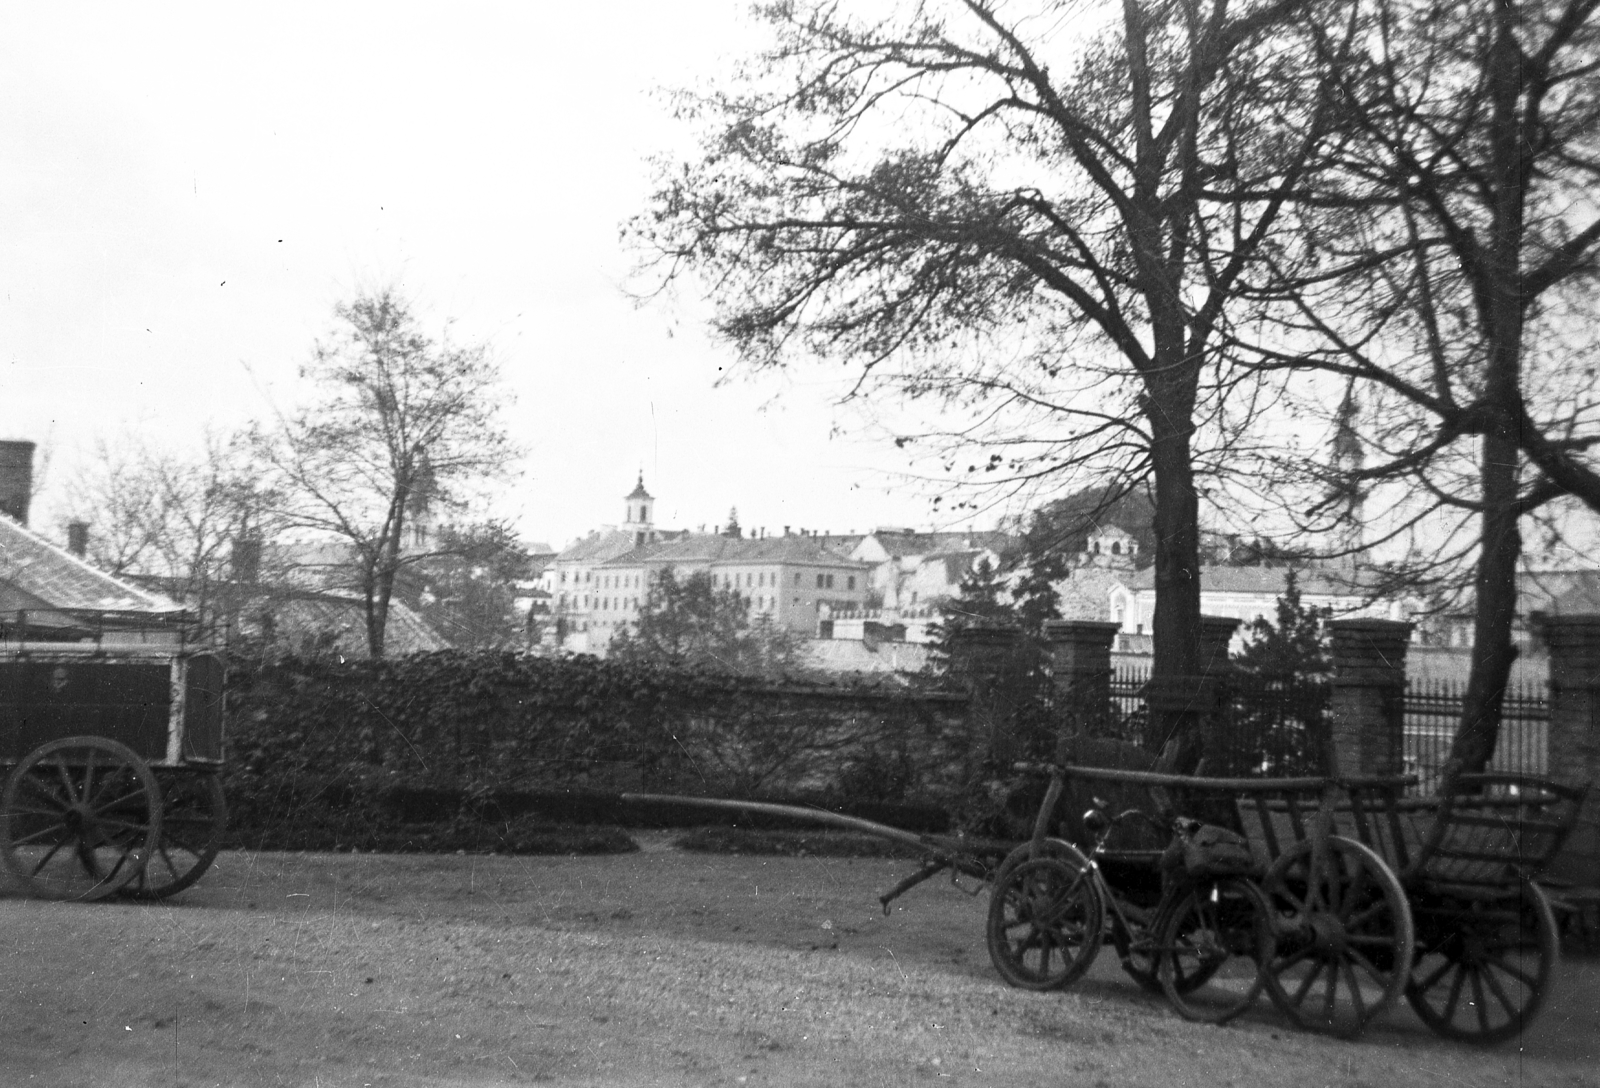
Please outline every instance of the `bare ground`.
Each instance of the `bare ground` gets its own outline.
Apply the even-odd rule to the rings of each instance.
[[[937,881],[909,893],[886,919],[875,898],[910,869],[911,862],[682,855],[657,838],[641,854],[599,858],[226,854],[201,884],[169,904],[51,904],[0,894],[0,1087],[287,1086],[335,1088],[516,1085],[1024,1085],[1392,1088],[1398,1085],[1600,1086],[1600,963],[1567,959],[1549,1008],[1521,1043],[1484,1052],[1435,1039],[1404,1009],[1351,1043],[1293,1032],[1267,1008],[1226,1029],[1188,1025],[1122,977],[1110,952],[1068,993],[1040,995],[1008,989],[989,967],[981,929],[986,902]]]

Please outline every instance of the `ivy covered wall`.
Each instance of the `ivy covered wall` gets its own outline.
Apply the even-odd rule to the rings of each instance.
[[[608,823],[678,819],[669,813],[621,812],[613,799],[620,790],[745,798],[802,798],[854,810],[903,803],[955,806],[982,751],[970,729],[965,696],[860,685],[782,685],[702,671],[673,671],[583,657],[549,659],[449,651],[381,661],[276,660],[236,662],[230,675],[226,789],[235,844],[259,847],[442,848],[485,833],[508,837],[530,819]]]

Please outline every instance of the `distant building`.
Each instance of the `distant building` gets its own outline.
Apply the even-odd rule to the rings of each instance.
[[[552,623],[547,638],[555,647],[575,652],[596,652],[609,642],[610,635],[594,628],[600,600],[611,595],[601,593],[597,575],[600,566],[641,546],[684,535],[680,532],[662,531],[654,523],[654,497],[645,489],[641,472],[634,490],[624,497],[624,518],[620,524],[592,532],[555,555],[540,574],[539,587],[546,595]]]
[[[851,559],[872,565],[870,589],[874,606],[891,611],[928,607],[959,593],[960,584],[981,560],[987,559],[998,572],[1017,547],[1017,537],[1001,531],[919,532],[912,529],[883,527],[863,536],[848,554]]]
[[[1259,618],[1275,619],[1278,600],[1286,593],[1290,567],[1268,567],[1203,566],[1199,572],[1202,614],[1236,618],[1246,625]],[[1405,619],[1409,608],[1404,602],[1390,599],[1374,600],[1357,569],[1300,568],[1295,572],[1303,607],[1331,609],[1336,618],[1355,617]],[[1115,579],[1108,593],[1109,619],[1122,625],[1119,645],[1130,650],[1140,648],[1140,640],[1151,632],[1155,604],[1154,569],[1129,572]]]
[[[746,599],[753,619],[765,618],[809,638],[816,633],[820,605],[858,609],[866,599],[868,567],[840,553],[841,538],[787,532],[781,536],[747,536],[660,529],[654,522],[654,498],[645,488],[641,475],[634,490],[625,496],[623,522],[592,533],[557,554],[541,576],[540,588],[549,595],[550,641],[565,651],[604,654],[613,636],[635,623],[648,595],[650,579],[668,566],[680,576],[704,571]]]
[[[763,619],[808,638],[816,635],[819,617],[829,610],[860,608],[866,598],[869,567],[820,547],[813,538],[796,535],[748,538],[709,534],[686,534],[675,539],[646,544],[594,567],[589,649],[599,653],[616,633],[636,622],[652,579],[668,566],[679,576],[707,571],[719,588],[734,591],[746,600],[752,620]]]
[[[1542,652],[1543,646],[1537,621],[1539,616],[1600,613],[1600,569],[1539,569],[1520,571],[1517,575],[1517,600],[1513,631],[1513,639],[1527,650]],[[1471,650],[1474,640],[1475,616],[1469,604],[1462,609],[1432,614],[1420,620],[1420,635],[1424,644],[1441,649]]]

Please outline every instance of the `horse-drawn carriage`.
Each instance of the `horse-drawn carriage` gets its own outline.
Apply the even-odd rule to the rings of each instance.
[[[161,899],[192,885],[212,862],[221,844],[227,818],[220,774],[223,766],[224,664],[213,650],[184,644],[181,632],[163,631],[143,644],[127,631],[121,640],[28,641],[26,621],[7,625],[11,635],[0,647],[0,768],[6,772],[0,794],[0,859],[25,891],[45,898],[95,900],[118,894]]]

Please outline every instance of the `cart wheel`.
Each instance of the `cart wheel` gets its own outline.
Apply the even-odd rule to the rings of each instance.
[[[1532,881],[1523,881],[1514,895],[1488,899],[1430,899],[1418,908],[1419,950],[1405,996],[1416,1013],[1436,1034],[1457,1040],[1490,1045],[1518,1036],[1537,1013],[1547,992],[1559,951],[1558,931],[1548,896]]]
[[[1048,854],[1003,866],[993,888],[986,926],[987,943],[993,964],[1010,985],[1031,990],[1061,989],[1081,976],[1092,963],[1101,945],[1104,909],[1091,865],[1073,848],[1076,858]]]
[[[224,793],[219,773],[158,773],[162,797],[161,835],[154,851],[138,878],[124,888],[123,892],[140,898],[159,899],[171,896],[193,885],[211,865],[221,846],[226,827],[226,809]]]
[[[1262,989],[1260,965],[1272,962],[1274,943],[1269,907],[1254,882],[1239,878],[1220,878],[1189,885],[1180,891],[1169,909],[1163,911],[1156,941],[1155,961],[1160,985],[1170,1004],[1188,1020],[1222,1024],[1246,1010]]]
[[[161,800],[157,780],[143,761],[126,745],[101,737],[71,737],[50,742],[31,752],[11,773],[0,796],[0,852],[7,867],[30,893],[46,899],[95,900],[111,895],[137,879],[161,834]]]
[[[1399,998],[1408,978],[1414,944],[1412,916],[1403,890],[1389,866],[1366,845],[1340,836],[1329,836],[1325,865],[1315,872],[1312,842],[1301,841],[1282,854],[1269,870],[1261,886],[1271,910],[1276,948],[1262,979],[1273,1002],[1300,1027],[1351,1038]]]

